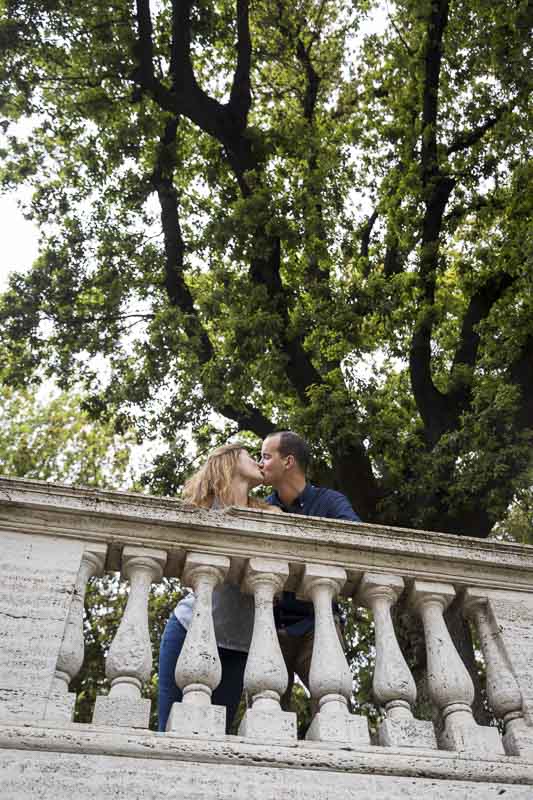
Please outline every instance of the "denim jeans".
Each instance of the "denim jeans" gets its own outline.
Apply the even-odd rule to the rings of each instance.
[[[184,643],[187,631],[173,613],[168,621],[162,638],[159,657],[158,726],[159,731],[165,731],[172,704],[182,700],[182,692],[177,686],[175,680],[175,669],[178,658]],[[222,648],[218,648],[222,666],[222,681],[212,694],[212,702],[217,705],[224,705],[226,709],[226,733],[229,733],[230,727],[238,707],[242,693],[244,673],[248,653]]]

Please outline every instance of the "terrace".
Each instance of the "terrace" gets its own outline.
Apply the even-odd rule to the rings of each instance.
[[[141,495],[74,488],[26,480],[0,479],[0,782],[3,800],[129,797],[278,798],[418,797],[485,798],[491,797],[532,798],[533,787],[533,548],[465,537],[232,508],[209,512],[169,500]],[[174,704],[166,733],[149,731],[150,701],[141,695],[152,668],[147,609],[149,587],[164,576],[178,577],[197,592],[197,608],[177,670],[177,681],[184,691],[183,702]],[[248,705],[237,735],[225,735],[225,709],[211,704],[211,693],[218,680],[218,661],[210,609],[212,589],[222,580],[236,583],[255,598],[254,634],[245,677]],[[111,691],[97,698],[91,725],[72,722],[75,698],[68,687],[83,663],[83,597],[90,578],[119,569],[130,585],[127,607],[105,663]],[[316,623],[310,683],[317,710],[304,740],[298,739],[296,715],[279,708],[286,677],[273,623],[272,598],[284,588],[314,602]],[[352,676],[335,631],[331,600],[341,595],[372,611],[375,625],[374,697],[382,717],[376,737],[370,738],[367,718],[351,713]],[[446,625],[443,612],[455,598],[476,627],[486,666],[486,692],[500,728],[477,725],[472,714],[473,686]],[[428,687],[438,724],[414,718],[415,684],[397,642],[390,610],[401,596],[423,629],[428,663]]]

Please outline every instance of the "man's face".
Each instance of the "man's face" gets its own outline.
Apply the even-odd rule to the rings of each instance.
[[[280,486],[286,474],[286,467],[287,457],[282,456],[279,452],[280,435],[273,435],[265,439],[262,445],[260,466],[262,470],[265,484],[270,485],[276,489]]]

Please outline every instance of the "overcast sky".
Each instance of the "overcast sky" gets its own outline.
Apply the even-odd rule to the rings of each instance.
[[[0,264],[0,291],[5,288],[8,272],[17,271],[28,269],[37,255],[38,245],[38,229],[33,223],[25,220],[22,213],[17,204],[17,198],[24,198],[28,195],[21,192],[5,195],[0,195],[0,229],[1,233]]]

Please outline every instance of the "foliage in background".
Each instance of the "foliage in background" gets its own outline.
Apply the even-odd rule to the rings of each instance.
[[[310,439],[315,456],[314,478],[346,492],[363,519],[485,537],[523,487],[531,465],[533,410],[533,316],[531,214],[531,44],[528,0],[394,0],[382,6],[371,0],[145,0],[109,2],[8,0],[0,16],[0,37],[3,53],[0,81],[6,136],[0,180],[5,191],[25,183],[35,189],[28,212],[42,228],[41,252],[30,274],[14,276],[0,303],[1,377],[12,385],[25,385],[38,373],[53,375],[62,387],[81,383],[89,396],[84,405],[95,419],[113,419],[118,430],[134,425],[140,438],[159,437],[169,445],[145,478],[156,491],[174,494],[191,462],[190,434],[201,451],[238,430],[260,438],[277,426],[294,427]],[[30,118],[32,135],[19,135],[11,123]]]
[[[516,542],[523,544],[533,545],[533,474],[531,474],[529,485],[516,493],[512,503],[505,517],[499,521],[491,533],[491,536],[504,541]]]
[[[367,609],[356,605],[352,599],[346,599],[339,604],[342,611],[345,622],[343,629],[343,634],[346,656],[354,678],[354,690],[352,698],[352,709],[355,713],[364,715],[368,717],[371,735],[375,736],[377,729],[377,724],[381,718],[383,710],[378,708],[373,700],[372,687],[375,659],[375,638],[373,618],[372,613]]]
[[[105,658],[118,628],[127,602],[128,587],[117,574],[90,581],[88,586],[85,607],[86,611],[84,623],[85,656],[82,668],[71,684],[70,690],[77,694],[75,721],[91,723],[96,697],[100,694],[107,694],[109,690],[109,683],[105,677]],[[152,647],[153,665],[151,680],[143,688],[143,696],[151,700],[150,729],[157,730],[157,684],[159,649],[165,625],[182,594],[178,580],[163,578],[161,583],[151,587],[148,605],[148,614],[150,638]]]
[[[130,461],[130,450],[135,438],[130,434],[117,435],[112,421],[94,421],[82,408],[82,400],[79,394],[65,392],[41,401],[34,389],[14,390],[10,386],[0,385],[0,474],[13,477],[22,477],[104,488],[121,488],[131,477],[128,472]]]

